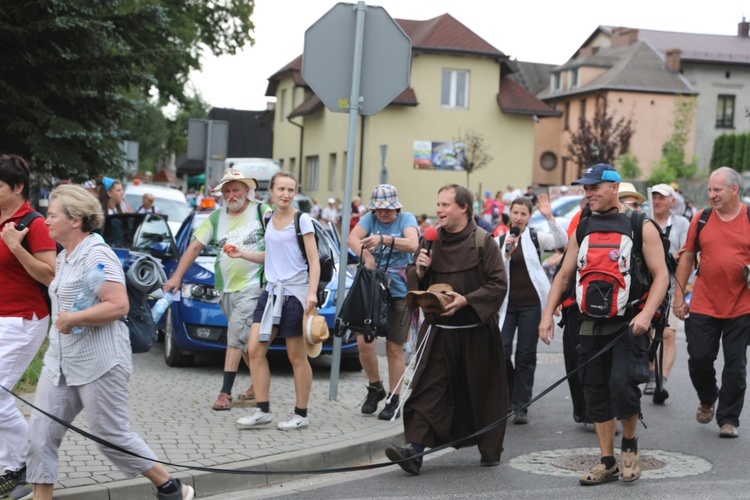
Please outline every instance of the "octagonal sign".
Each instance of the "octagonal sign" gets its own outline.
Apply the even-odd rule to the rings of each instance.
[[[302,77],[330,111],[349,113],[348,104],[351,94],[355,56],[355,39],[357,4],[338,3],[305,31]],[[381,6],[366,6],[361,61],[360,102],[359,114],[372,115],[379,112],[409,86],[411,51],[411,41],[399,26]]]

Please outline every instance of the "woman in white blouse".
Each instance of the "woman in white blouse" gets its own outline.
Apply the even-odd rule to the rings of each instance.
[[[194,496],[193,488],[172,477],[161,464],[154,463],[156,456],[141,438],[131,430],[128,418],[128,383],[132,370],[131,347],[127,325],[118,320],[128,313],[129,306],[123,270],[115,253],[92,232],[103,224],[103,215],[99,201],[79,185],[61,185],[51,193],[47,222],[50,234],[64,249],[57,257],[55,277],[49,288],[52,305],[52,325],[49,332],[49,344],[35,397],[35,404],[41,409],[67,422],[72,422],[81,411],[85,411],[90,431],[95,435],[145,458],[137,458],[100,445],[101,450],[128,478],[143,474],[157,487],[157,497],[161,500],[191,500]],[[27,464],[27,482],[32,483],[35,500],[51,499],[58,472],[58,450],[67,429],[38,411],[33,411],[30,424],[30,443]],[[102,263],[105,278],[91,307],[73,312],[74,305],[84,284],[84,277]],[[73,333],[74,327],[83,327],[80,332]]]

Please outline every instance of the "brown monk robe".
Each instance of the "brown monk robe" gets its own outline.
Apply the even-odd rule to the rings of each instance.
[[[507,280],[499,249],[491,234],[486,235],[481,265],[475,242],[476,223],[470,221],[464,229],[454,234],[440,229],[438,240],[433,243],[431,251],[432,262],[420,283],[413,263],[406,268],[408,290],[425,290],[434,283],[450,284],[456,292],[466,297],[469,305],[458,310],[453,316],[445,317],[434,314],[427,314],[419,333],[420,343],[429,327],[432,331],[413,381],[412,392],[404,407],[405,441],[409,443],[433,447],[466,437],[507,415],[508,393],[502,338],[499,327],[499,310],[507,291]],[[462,441],[456,448],[477,444],[483,461],[500,461],[505,431],[504,424],[475,438]],[[441,328],[441,326],[466,327],[457,329]]]

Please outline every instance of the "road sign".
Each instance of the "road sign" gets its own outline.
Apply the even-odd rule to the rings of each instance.
[[[207,154],[206,143],[210,143],[210,151],[208,156],[210,160],[225,160],[227,156],[228,138],[229,123],[225,121],[194,119],[190,119],[188,133],[188,148],[187,153],[188,159],[205,161]],[[210,121],[210,137],[208,137],[209,125]]]
[[[355,60],[356,5],[347,3],[338,3],[306,31],[303,57],[302,76],[330,111],[348,113],[352,86],[352,77]],[[409,86],[411,54],[411,41],[399,26],[381,6],[366,6],[361,62],[360,105],[359,114],[370,115],[378,113]]]

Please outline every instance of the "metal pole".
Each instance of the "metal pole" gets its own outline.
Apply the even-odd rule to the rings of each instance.
[[[205,197],[209,196],[208,189],[209,185],[210,171],[210,162],[211,140],[211,136],[212,120],[206,120],[207,125],[206,128],[206,152],[205,156],[204,191],[203,195],[205,199]]]
[[[359,112],[360,89],[365,18],[367,7],[363,1],[359,1],[356,6],[355,35],[351,92],[348,105],[349,113],[349,120],[345,187],[341,228],[340,256],[336,308],[337,312],[341,310],[343,304],[346,281],[346,269],[348,253],[347,241],[349,233],[349,225],[351,217],[351,205],[354,162],[356,143],[357,120]],[[329,393],[329,400],[336,400],[339,380],[342,337],[335,337],[334,340]]]
[[[380,184],[388,184],[388,170],[385,163],[388,150],[388,144],[380,145],[381,161]]]

